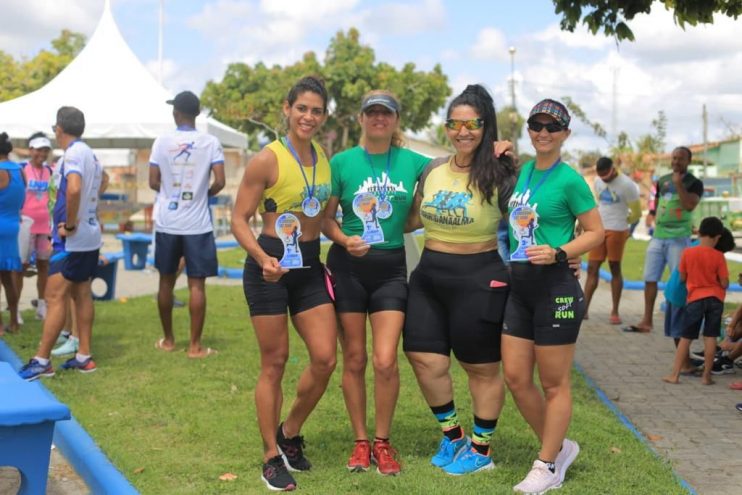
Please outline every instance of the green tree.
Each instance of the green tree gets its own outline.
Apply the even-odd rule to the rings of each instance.
[[[522,135],[526,119],[520,114],[513,107],[508,105],[501,108],[496,114],[498,131],[500,140],[507,140],[516,143]]]
[[[573,119],[575,118],[591,128],[596,135],[604,139],[607,139],[607,133],[604,128],[600,123],[592,121],[588,118],[586,114],[578,104],[572,100],[572,98],[568,96],[563,96],[562,101],[569,110]]]
[[[628,24],[637,14],[648,14],[656,4],[664,4],[665,8],[672,11],[676,23],[683,28],[688,24],[694,26],[700,23],[705,24],[713,23],[713,15],[717,13],[731,17],[735,19],[742,13],[742,0],[663,0],[655,2],[654,0],[553,0],[556,13],[562,16],[560,23],[562,29],[573,32],[580,21],[594,34],[601,30],[608,36],[614,36],[617,41],[626,40],[634,41],[635,37]]]
[[[63,30],[59,36],[51,42],[52,50],[42,50],[32,58],[16,60],[8,54],[0,50],[0,63],[3,68],[2,75],[0,75],[0,101],[4,101],[18,97],[40,88],[50,81],[69,64],[85,45],[85,39],[84,35],[67,30]]]
[[[438,64],[429,72],[419,71],[413,63],[407,63],[399,70],[386,62],[377,62],[372,47],[361,44],[359,31],[353,28],[346,33],[341,31],[330,41],[322,65],[313,52],[308,52],[300,62],[286,67],[275,65],[269,68],[260,63],[252,67],[242,63],[230,64],[221,81],[209,81],[201,96],[204,103],[216,118],[249,134],[264,132],[273,137],[281,132],[282,116],[280,110],[286,93],[293,83],[302,76],[311,74],[318,75],[324,79],[330,96],[330,115],[321,136],[330,153],[357,144],[360,134],[357,118],[362,97],[370,89],[387,89],[397,95],[401,103],[400,117],[403,128],[414,132],[424,129],[433,113],[441,107],[451,92],[447,78]]]

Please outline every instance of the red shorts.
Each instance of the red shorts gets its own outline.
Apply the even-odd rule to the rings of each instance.
[[[620,231],[610,230],[606,230],[603,243],[589,252],[588,257],[588,261],[602,261],[606,260],[616,262],[621,261],[626,243],[630,235],[629,230]]]

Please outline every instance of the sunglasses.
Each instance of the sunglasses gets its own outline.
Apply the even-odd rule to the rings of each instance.
[[[483,128],[484,123],[483,119],[479,118],[474,119],[465,120],[453,119],[447,119],[445,123],[445,127],[452,130],[457,131],[461,130],[462,127],[465,127],[469,130],[475,130]]]
[[[539,122],[535,121],[531,121],[527,123],[529,129],[536,133],[541,132],[542,129],[546,128],[547,132],[551,133],[555,133],[564,130],[564,127],[560,124],[555,122],[551,122],[546,124]]]

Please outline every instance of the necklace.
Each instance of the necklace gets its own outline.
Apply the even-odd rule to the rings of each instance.
[[[458,156],[454,155],[453,160],[454,164],[457,168],[466,169],[471,167],[471,163],[470,163],[466,165],[459,165],[457,161],[457,157]]]

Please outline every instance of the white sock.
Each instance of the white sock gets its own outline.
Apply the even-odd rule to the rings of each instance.
[[[84,362],[88,360],[91,356],[78,353],[77,352],[75,357],[78,362]]]
[[[34,356],[36,357],[32,358],[39,362],[42,366],[44,366],[48,365],[50,361],[48,358],[43,358],[38,356]]]

